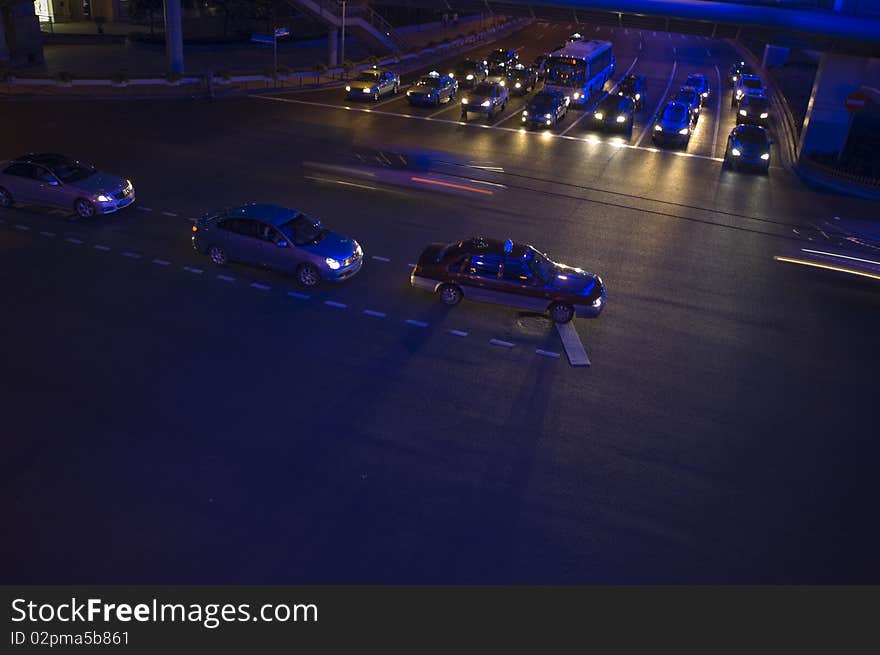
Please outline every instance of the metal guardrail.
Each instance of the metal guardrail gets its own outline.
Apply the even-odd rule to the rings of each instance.
[[[837,180],[864,187],[874,190],[880,190],[880,178],[868,176],[852,174],[840,169],[817,162],[808,156],[804,156],[799,160],[798,165],[810,172],[833,178]]]

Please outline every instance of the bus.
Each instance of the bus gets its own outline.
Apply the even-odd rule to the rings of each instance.
[[[562,92],[569,98],[572,106],[584,106],[591,97],[602,89],[606,81],[612,77],[616,64],[610,41],[586,41],[580,40],[569,43],[550,54],[545,63],[545,88]]]

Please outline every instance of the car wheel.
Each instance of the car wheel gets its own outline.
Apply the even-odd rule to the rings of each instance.
[[[0,187],[0,207],[7,208],[12,207],[14,201],[10,193],[4,188]]]
[[[310,263],[302,263],[297,270],[297,277],[299,281],[303,286],[310,287],[317,285],[321,278],[320,273],[316,266]]]
[[[82,218],[92,218],[95,214],[95,206],[88,200],[80,197],[74,204],[74,209],[77,215]]]
[[[556,323],[562,324],[570,322],[574,316],[574,309],[571,305],[564,303],[555,303],[550,307],[549,311],[551,319]]]
[[[453,306],[459,303],[463,296],[463,292],[458,286],[451,284],[442,284],[439,290],[439,294],[442,302],[447,305]]]
[[[208,248],[208,254],[211,260],[215,265],[224,266],[229,262],[228,255],[222,247],[215,245],[213,245]]]

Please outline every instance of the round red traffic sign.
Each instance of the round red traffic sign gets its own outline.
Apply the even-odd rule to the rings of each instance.
[[[861,91],[855,91],[845,98],[845,108],[850,112],[857,112],[863,110],[866,106],[869,97]]]

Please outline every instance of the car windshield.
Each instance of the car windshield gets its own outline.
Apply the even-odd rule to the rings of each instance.
[[[757,89],[759,90],[763,88],[760,80],[756,78],[748,78],[743,80],[743,87],[750,89]]]
[[[687,86],[702,87],[704,83],[704,78],[697,76],[689,76],[686,81]]]
[[[509,58],[506,52],[502,51],[496,51],[489,55],[488,60],[490,62],[499,63],[503,63],[507,62]]]
[[[623,80],[620,84],[619,88],[622,92],[626,93],[635,91],[637,83],[635,79],[629,78]]]
[[[618,96],[608,96],[597,108],[598,111],[611,112],[615,111],[619,108],[624,111],[625,107],[625,101]]]
[[[662,116],[663,120],[674,122],[683,122],[686,115],[686,108],[680,104],[670,104],[665,107]]]
[[[758,96],[746,95],[741,102],[741,107],[757,110],[765,110],[768,106],[768,101],[766,98]]]
[[[737,135],[737,140],[743,143],[756,144],[765,144],[767,140],[765,131],[759,127],[755,126],[741,127]]]
[[[359,81],[374,82],[378,80],[379,76],[378,71],[366,71],[359,74],[355,81]]]
[[[541,279],[546,282],[551,278],[555,270],[555,265],[542,254],[530,246],[529,251],[528,264],[532,271]]]
[[[97,171],[94,167],[71,160],[60,160],[49,165],[54,174],[64,183],[70,183],[82,180],[92,175]]]
[[[297,245],[307,245],[321,241],[329,234],[329,230],[322,228],[320,222],[314,220],[302,214],[298,214],[296,217],[278,226],[281,232],[293,241]]]
[[[691,90],[680,90],[677,95],[675,99],[678,101],[690,104],[694,102],[697,95],[695,91]]]
[[[493,85],[488,83],[481,83],[474,87],[473,94],[476,96],[490,96],[493,91]]]
[[[417,86],[421,86],[425,87],[434,88],[438,87],[441,79],[434,77],[423,77],[417,82]]]
[[[514,68],[509,71],[509,76],[513,78],[520,78],[525,77],[529,74],[529,70],[525,68]]]

